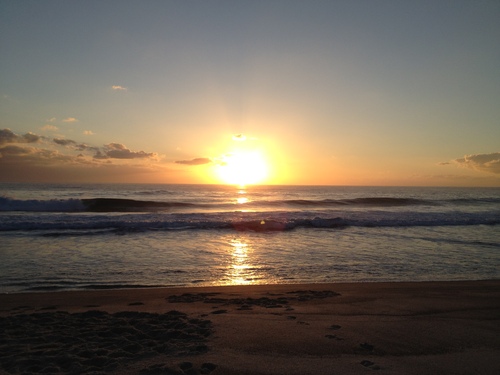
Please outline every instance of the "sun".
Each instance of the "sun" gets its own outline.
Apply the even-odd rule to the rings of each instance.
[[[257,184],[264,182],[268,178],[269,172],[268,163],[261,152],[257,150],[237,150],[220,158],[219,162],[216,168],[216,175],[223,183],[243,186]]]

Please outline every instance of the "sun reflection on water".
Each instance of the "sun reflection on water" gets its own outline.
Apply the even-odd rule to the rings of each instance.
[[[237,196],[235,197],[235,201],[237,205],[243,205],[251,202],[251,200],[245,195],[247,195],[247,191],[244,187],[240,187],[238,191],[237,192]],[[245,209],[241,209],[241,212],[248,212],[251,210]]]
[[[229,243],[231,246],[231,261],[228,266],[227,273],[228,283],[234,285],[246,285],[255,283],[254,267],[249,263],[252,250],[248,243],[246,243],[238,239],[232,239]]]
[[[244,197],[238,197],[236,200],[238,204],[243,204],[249,202],[248,198]]]

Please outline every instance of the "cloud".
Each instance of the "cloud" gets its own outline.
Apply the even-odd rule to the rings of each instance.
[[[48,124],[47,124],[40,128],[40,129],[44,131],[56,131],[59,129],[56,126]]]
[[[176,161],[174,162],[178,164],[189,165],[199,165],[208,164],[212,162],[212,160],[208,158],[196,158],[189,160],[184,160]]]
[[[137,180],[138,176],[146,180],[164,181],[166,170],[159,162],[158,154],[131,150],[121,143],[110,143],[101,147],[85,144],[62,136],[51,138],[41,136],[31,133],[20,135],[13,132],[9,129],[0,129],[0,182],[35,182],[94,181],[124,182]],[[171,173],[178,173],[172,169]]]
[[[500,174],[500,152],[496,152],[494,153],[484,154],[466,155],[462,158],[454,160],[459,166],[483,172],[486,172],[496,174]]]
[[[62,122],[69,123],[78,122],[79,120],[73,117],[69,117],[64,119],[63,118]]]
[[[137,151],[137,152],[129,150],[125,145],[117,143],[112,143],[105,145],[103,151],[98,150],[94,156],[95,159],[106,159],[110,158],[117,159],[137,159],[156,158],[158,154],[154,153],[147,153],[143,151]]]
[[[117,91],[127,91],[128,89],[128,88],[118,85],[113,85],[111,86],[112,90]]]
[[[72,145],[76,145],[76,142],[72,140],[67,139],[55,138],[53,139],[54,143],[55,143],[59,145],[66,146]]]
[[[95,133],[90,130],[84,130],[83,133],[85,135],[95,135]]]
[[[41,137],[33,133],[30,132],[25,134],[22,137],[26,143],[34,143],[39,141]]]
[[[76,141],[68,139],[60,138],[54,138],[53,141],[55,144],[79,151],[89,151],[98,152],[99,148],[87,145],[88,144],[81,143],[77,143]]]
[[[25,155],[30,154],[32,149],[34,148],[30,148],[14,145],[10,145],[0,148],[0,156],[1,158],[8,157],[14,155]]]
[[[0,145],[6,144],[25,143],[34,143],[39,141],[41,137],[37,135],[30,132],[23,135],[18,135],[14,133],[9,129],[0,129]]]
[[[235,141],[244,141],[246,140],[246,136],[242,134],[235,134],[237,135],[233,135],[232,139]]]
[[[0,148],[0,156],[3,164],[15,163],[17,164],[21,163],[33,165],[33,166],[42,164],[46,165],[49,164],[65,162],[65,163],[73,161],[74,157],[70,155],[64,155],[55,150],[43,149],[27,146],[8,145],[4,147]]]

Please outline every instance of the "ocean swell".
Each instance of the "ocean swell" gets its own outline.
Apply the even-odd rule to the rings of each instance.
[[[387,197],[373,197],[346,199],[322,199],[314,200],[310,199],[260,200],[251,200],[238,204],[234,201],[190,202],[178,200],[172,201],[158,201],[117,198],[60,199],[40,200],[33,199],[23,200],[6,197],[0,197],[0,212],[125,212],[154,212],[178,210],[217,210],[224,211],[238,209],[262,209],[271,210],[297,207],[301,209],[317,209],[341,207],[401,207],[424,206],[437,206],[446,202],[409,198]],[[488,203],[500,203],[493,202],[489,199]],[[467,199],[464,203],[471,202]],[[455,200],[454,204],[460,203]]]

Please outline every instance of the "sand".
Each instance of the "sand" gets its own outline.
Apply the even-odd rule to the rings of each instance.
[[[8,294],[0,294],[0,374],[48,373],[91,374],[252,374],[367,374],[372,372],[383,374],[500,374],[500,280],[492,281],[403,283],[364,283],[342,284],[236,286],[201,288],[172,288]]]

